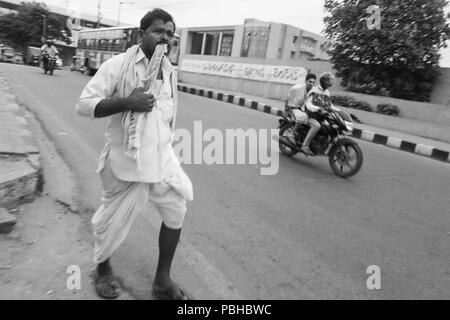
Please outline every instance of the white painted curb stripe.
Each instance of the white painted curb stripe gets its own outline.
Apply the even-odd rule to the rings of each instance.
[[[400,148],[402,141],[401,139],[393,137],[389,137],[387,141],[386,146],[388,146],[394,148],[400,149]]]
[[[434,148],[426,145],[419,144],[416,146],[415,153],[430,157],[432,157],[431,156],[433,152]]]
[[[361,139],[363,140],[372,141],[374,140],[375,133],[370,131],[362,131]]]
[[[263,104],[259,102],[258,102],[257,106],[257,110],[263,112],[264,112],[264,110],[265,104]]]

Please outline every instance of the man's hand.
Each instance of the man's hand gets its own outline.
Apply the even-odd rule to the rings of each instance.
[[[144,93],[144,89],[142,88],[136,88],[126,100],[128,110],[138,112],[152,112],[155,102],[155,98],[152,94],[148,94]]]

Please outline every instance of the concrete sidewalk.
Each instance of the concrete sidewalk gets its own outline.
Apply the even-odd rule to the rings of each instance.
[[[353,133],[353,137],[363,140],[408,152],[413,153],[432,158],[439,161],[450,162],[450,144],[444,142],[417,136],[397,131],[364,124],[364,118],[360,119],[363,123],[354,123],[355,129]],[[260,111],[277,116],[281,116],[284,109],[284,101],[275,100],[239,93],[221,90],[213,89],[196,85],[181,83],[177,86],[181,92],[189,93],[234,104]],[[352,113],[353,109],[340,107],[348,113]]]
[[[17,202],[32,198],[39,191],[42,186],[42,174],[39,150],[33,136],[23,110],[19,105],[7,84],[6,80],[0,74],[0,207],[8,207]]]

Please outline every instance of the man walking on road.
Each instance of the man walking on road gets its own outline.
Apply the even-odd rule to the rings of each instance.
[[[157,269],[152,288],[155,297],[163,299],[184,300],[193,298],[171,279],[170,270],[180,235],[186,211],[186,203],[193,200],[193,190],[191,181],[185,173],[175,155],[172,145],[177,112],[177,84],[176,73],[166,56],[173,46],[173,39],[176,28],[173,17],[163,9],[153,9],[142,18],[139,33],[142,40],[141,44],[133,46],[124,53],[110,59],[104,63],[82,92],[76,107],[80,115],[95,118],[110,117],[106,132],[106,145],[100,157],[98,171],[102,179],[103,189],[102,205],[92,219],[95,241],[94,260],[96,264],[95,287],[98,294],[104,298],[113,299],[119,297],[119,285],[113,274],[109,259],[126,238],[136,214],[141,211],[147,215],[150,208],[149,203],[156,208],[162,218],[159,240],[159,257]]]

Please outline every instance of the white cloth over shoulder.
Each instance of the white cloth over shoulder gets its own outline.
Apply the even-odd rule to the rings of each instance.
[[[135,161],[139,173],[142,177],[142,181],[167,183],[189,201],[193,201],[193,188],[190,180],[182,168],[171,146],[175,122],[175,111],[172,119],[165,119],[161,108],[162,102],[159,98],[160,91],[157,82],[157,76],[161,66],[164,62],[167,46],[158,45],[146,70],[146,78],[140,80],[139,86],[130,86],[129,81],[135,78],[135,58],[138,53],[139,46],[134,46],[127,51],[118,82],[118,93],[120,97],[128,97],[132,92],[133,87],[143,87],[146,93],[152,93],[156,98],[156,104],[152,112],[146,113],[127,112],[123,116],[122,120],[124,140],[124,153]],[[155,178],[155,173],[160,173],[160,176]],[[173,99],[173,94],[167,98]],[[150,181],[155,179],[160,181]]]

